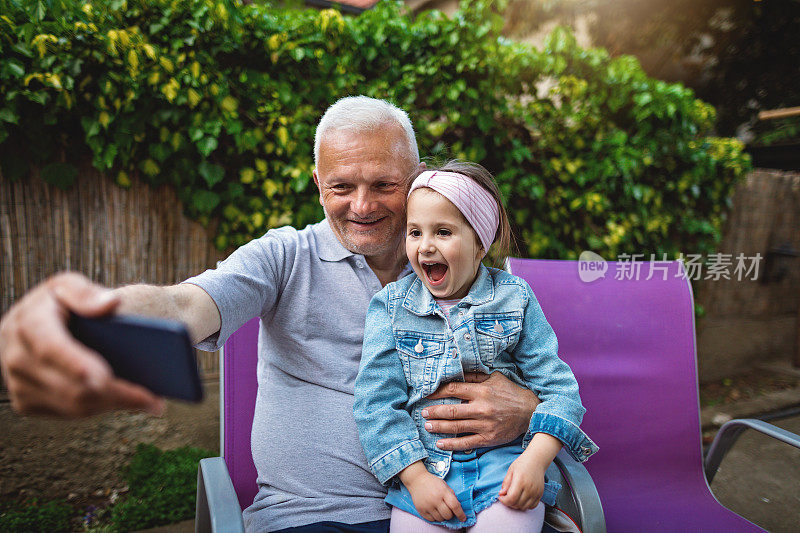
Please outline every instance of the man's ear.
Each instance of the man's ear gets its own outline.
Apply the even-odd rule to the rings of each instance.
[[[312,175],[315,185],[317,186],[319,193],[319,202],[324,208],[324,202],[321,189],[319,180],[316,168],[312,171]]]

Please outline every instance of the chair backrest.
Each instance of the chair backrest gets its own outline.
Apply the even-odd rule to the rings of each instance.
[[[666,270],[653,270],[650,280],[650,264],[643,262],[637,280],[630,264],[609,262],[605,276],[588,282],[581,281],[578,262],[509,259],[510,271],[529,282],[558,338],[560,356],[570,365],[578,380],[583,403],[587,410],[582,426],[601,450],[586,463],[603,503],[608,531],[759,531],[757,527],[721,506],[710,492],[703,472],[692,292],[679,261],[656,264]]]
[[[223,348],[223,370],[220,379],[222,389],[223,407],[221,414],[222,453],[241,506],[243,510],[252,503],[257,491],[256,472],[252,456],[250,443],[257,390],[257,374],[259,319],[255,318],[246,323],[229,338]]]

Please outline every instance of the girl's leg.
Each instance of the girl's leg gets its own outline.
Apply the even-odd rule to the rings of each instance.
[[[499,531],[506,533],[523,533],[540,532],[543,525],[545,506],[540,502],[535,508],[525,511],[512,509],[497,501],[477,515],[477,520],[475,525],[467,529],[467,533],[491,533]],[[392,525],[394,518],[392,514]]]
[[[455,533],[462,530],[455,530],[442,526],[432,524],[419,517],[411,514],[396,507],[392,507],[390,526],[390,533]]]

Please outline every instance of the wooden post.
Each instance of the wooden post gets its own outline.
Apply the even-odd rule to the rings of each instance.
[[[758,116],[759,120],[767,120],[784,118],[796,116],[800,116],[800,107],[794,107],[790,108],[786,108],[771,110],[767,110],[759,112]]]

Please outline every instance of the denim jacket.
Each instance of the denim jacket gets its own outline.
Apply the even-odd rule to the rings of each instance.
[[[481,265],[476,279],[467,296],[449,310],[450,322],[416,274],[389,284],[372,298],[367,314],[361,363],[355,386],[354,416],[369,466],[382,484],[389,484],[398,473],[416,461],[422,460],[430,472],[444,479],[449,469],[453,452],[437,449],[435,441],[450,436],[426,431],[421,411],[430,405],[460,403],[459,399],[430,400],[426,398],[443,383],[464,380],[464,371],[490,373],[497,371],[535,393],[541,401],[532,417],[522,445],[526,447],[536,432],[547,433],[559,439],[569,454],[579,462],[586,461],[598,448],[579,427],[585,410],[581,403],[576,380],[568,365],[559,359],[557,339],[528,284],[519,277]]]

